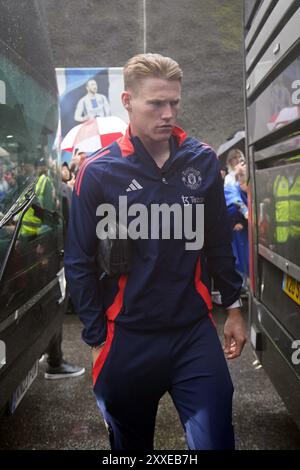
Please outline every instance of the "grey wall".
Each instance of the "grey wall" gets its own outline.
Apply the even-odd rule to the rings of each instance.
[[[184,72],[183,108],[178,122],[190,133],[205,141],[216,148],[232,133],[243,126],[242,61],[242,1],[235,0],[146,0],[147,13],[146,36],[147,52],[158,52],[172,57],[180,63]],[[128,58],[137,53],[143,52],[144,44],[143,0],[40,0],[45,6],[53,51],[55,66],[64,67],[122,66]]]

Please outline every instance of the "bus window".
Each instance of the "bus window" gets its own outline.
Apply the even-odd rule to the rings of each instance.
[[[0,210],[0,343],[1,347],[0,376],[1,391],[0,400],[0,412],[7,407],[13,412],[20,399],[16,401],[32,374],[32,370],[36,371],[39,358],[47,349],[52,338],[61,332],[61,325],[66,305],[63,284],[59,282],[63,275],[62,250],[63,246],[60,199],[60,156],[57,150],[58,108],[58,99],[55,74],[45,28],[41,2],[33,0],[29,2],[0,0]]]
[[[55,213],[59,206],[58,187],[57,157],[53,149],[57,123],[56,97],[49,93],[32,77],[27,74],[18,64],[7,57],[0,56],[0,81],[5,84],[5,102],[0,105],[1,118],[0,125],[0,144],[1,152],[0,163],[0,212],[4,215],[26,187],[35,179],[36,183],[35,190],[36,196],[34,202],[23,215],[22,221],[14,251],[5,270],[5,279],[13,278],[12,285],[10,281],[6,286],[8,296],[12,290],[18,291],[24,287],[24,273],[30,265],[30,275],[33,279],[29,284],[30,288],[25,291],[29,297],[36,287],[42,288],[52,275],[49,266],[51,262],[51,252],[50,247],[57,251],[60,221],[55,217]],[[0,232],[0,261],[4,259],[10,241],[18,220],[19,214],[3,227]],[[33,260],[35,268],[31,267]]]

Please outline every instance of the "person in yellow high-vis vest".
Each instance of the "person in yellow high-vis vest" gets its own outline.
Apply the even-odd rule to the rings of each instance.
[[[283,175],[278,174],[275,179],[273,186],[273,192],[275,209],[275,213],[274,222],[275,228],[274,232],[275,236],[275,241],[279,246],[284,244],[288,241],[289,235],[289,181],[286,175],[282,174]]]
[[[51,177],[47,175],[47,167],[44,159],[40,159],[38,167],[38,171],[39,177],[35,187],[36,198],[41,209],[30,207],[24,215],[21,227],[21,233],[23,240],[27,238],[41,234],[45,223],[42,219],[43,209],[47,211],[54,211],[56,202],[54,188]],[[85,368],[70,363],[64,360],[62,348],[62,328],[51,340],[46,351],[47,355],[47,367],[44,376],[47,379],[54,380],[82,376],[85,372]],[[43,246],[43,242],[38,240],[39,246]]]
[[[29,207],[29,208],[24,215],[21,226],[20,233],[23,236],[34,236],[38,234],[40,227],[41,229],[42,222],[40,218],[35,215],[35,210],[31,207]]]
[[[293,245],[300,243],[300,173],[297,172],[289,189],[289,233],[290,239]]]
[[[41,207],[48,210],[53,210],[52,183],[49,176],[43,173],[39,177],[35,188],[36,196]],[[23,218],[20,232],[22,236],[34,236],[38,234],[41,228],[43,223],[41,219],[36,213],[33,207],[29,207],[25,214]]]

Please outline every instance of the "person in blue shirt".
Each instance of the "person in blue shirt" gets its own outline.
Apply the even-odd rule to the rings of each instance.
[[[92,348],[94,394],[108,428],[111,446],[115,450],[152,450],[158,401],[166,392],[170,394],[180,417],[190,449],[233,449],[232,404],[233,387],[225,358],[234,359],[240,355],[246,340],[246,332],[240,308],[241,279],[235,270],[222,181],[216,154],[208,145],[190,137],[175,124],[180,106],[182,71],[173,59],[156,54],[140,54],[128,60],[124,68],[125,90],[122,94],[122,102],[128,113],[130,123],[126,135],[87,159],[77,175],[73,196],[67,243],[65,249],[65,271],[72,299],[84,326],[83,339]],[[124,226],[127,217],[128,241],[131,251],[130,270],[112,274],[97,263],[99,242],[105,230],[103,220],[115,213]],[[224,353],[213,322],[208,269],[217,281],[228,316],[224,328]],[[162,214],[157,217],[158,207]]]
[[[242,291],[247,292],[247,282],[249,271],[249,253],[248,230],[248,217],[247,190],[246,179],[245,175],[240,175],[235,183],[224,185],[224,191],[229,221],[232,231],[232,247],[236,262],[236,268],[243,278],[243,284]]]

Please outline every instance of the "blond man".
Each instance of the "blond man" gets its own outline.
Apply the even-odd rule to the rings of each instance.
[[[234,449],[234,439],[231,419],[233,388],[225,358],[232,359],[239,356],[246,340],[245,329],[239,307],[240,277],[236,274],[232,255],[230,230],[227,222],[222,181],[215,152],[207,145],[187,136],[176,124],[181,98],[182,70],[173,59],[156,54],[141,54],[129,59],[124,68],[125,89],[121,101],[128,112],[130,124],[126,135],[91,159],[79,172],[75,189],[65,261],[67,277],[73,301],[84,325],[83,338],[92,348],[94,364],[93,370],[94,390],[98,405],[108,426],[112,450],[152,450],[156,414],[160,398],[167,392],[171,395],[186,434],[187,444],[190,449]],[[125,202],[132,257],[129,272],[99,272],[95,256],[99,242],[96,233],[99,215],[112,208],[120,210],[120,197],[124,208]],[[228,316],[225,326],[225,357],[212,318],[208,269],[217,281]],[[203,232],[203,246],[193,245],[189,234],[196,236]],[[158,206],[163,215],[153,217]],[[204,221],[197,216],[204,208]],[[117,220],[124,219],[123,211]]]

